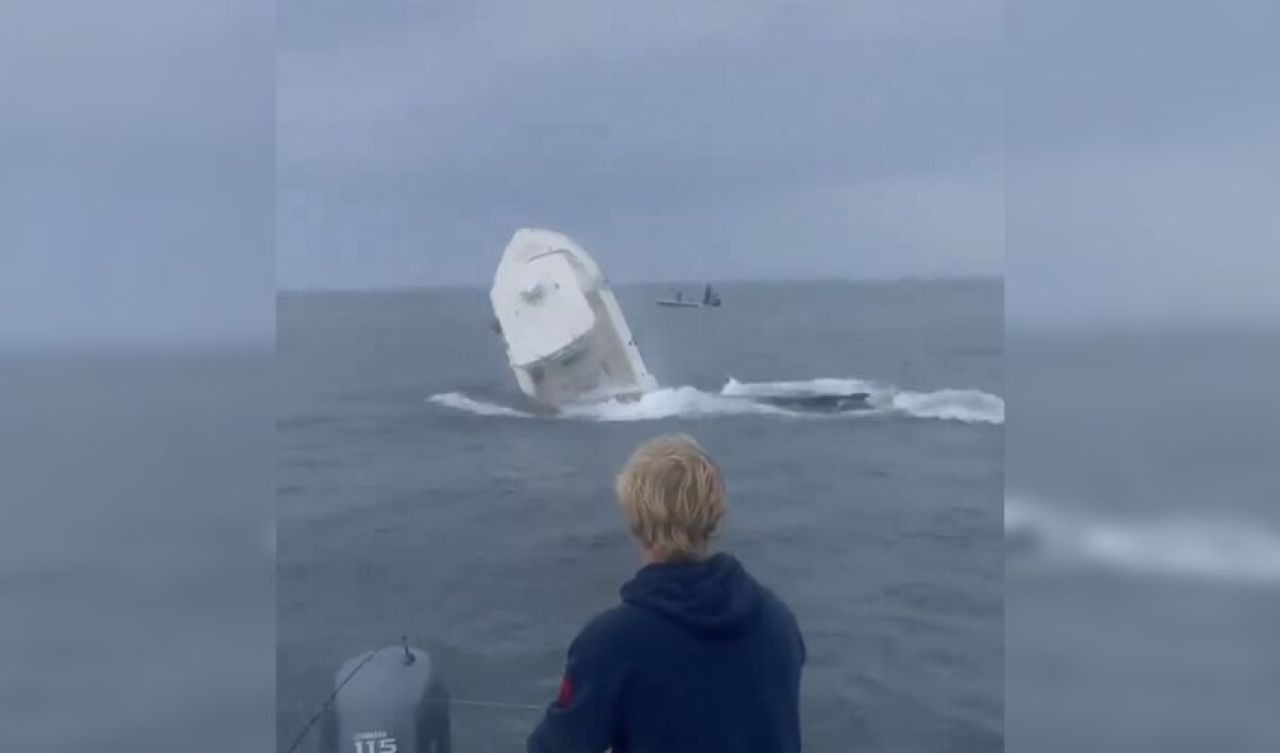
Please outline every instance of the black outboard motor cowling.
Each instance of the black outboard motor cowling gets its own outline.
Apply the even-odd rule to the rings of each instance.
[[[403,646],[395,646],[364,653],[346,661],[335,676],[335,688],[345,681],[326,712],[319,741],[319,753],[451,753],[448,695],[435,675],[429,655],[424,651]]]

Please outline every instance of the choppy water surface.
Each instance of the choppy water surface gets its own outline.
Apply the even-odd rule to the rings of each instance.
[[[721,543],[794,607],[807,637],[810,659],[803,689],[805,745],[809,750],[982,751],[998,749],[1002,741],[1003,434],[1001,288],[998,283],[946,283],[726,285],[720,310],[665,310],[650,303],[666,289],[624,288],[620,299],[660,390],[635,403],[588,406],[555,417],[531,413],[514,387],[482,290],[282,295],[279,312],[278,735],[285,745],[327,693],[342,659],[407,633],[435,656],[454,697],[540,704],[552,698],[568,642],[587,618],[617,601],[616,590],[638,564],[612,497],[612,476],[636,443],[661,432],[688,431],[708,447],[726,472],[731,508]],[[538,712],[461,706],[453,710],[457,750],[519,750]],[[760,391],[838,391],[853,387],[872,393],[871,410],[812,417],[742,399]]]

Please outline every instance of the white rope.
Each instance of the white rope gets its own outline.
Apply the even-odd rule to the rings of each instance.
[[[379,649],[370,652],[359,662],[335,688],[316,712],[299,732],[289,749],[289,753],[293,753],[302,742],[312,727],[330,705],[336,700],[337,696],[346,685],[370,660],[383,649]]]
[[[447,701],[452,705],[459,705],[481,707],[511,709],[534,710],[540,711],[546,708],[544,705],[502,702],[466,699],[461,699],[451,698]]]

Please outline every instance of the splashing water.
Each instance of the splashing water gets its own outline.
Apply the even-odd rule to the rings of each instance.
[[[500,416],[520,418],[535,418],[534,414],[528,413],[506,406],[475,399],[458,392],[448,392],[430,396],[429,401],[436,404],[461,411],[483,416]]]
[[[1082,512],[1063,505],[1053,505],[1020,497],[1008,497],[1005,502],[1005,538],[1020,544],[1034,557],[1060,565],[1085,566],[1129,573],[1220,581],[1262,583],[1280,586],[1280,531],[1260,523],[1206,516],[1120,519]]]
[[[969,423],[1004,424],[1004,401],[998,396],[972,389],[945,389],[929,392],[912,392],[857,379],[821,378],[810,380],[746,383],[730,378],[718,393],[707,392],[690,386],[657,389],[630,401],[612,400],[595,403],[565,405],[550,418],[599,421],[641,421],[682,417],[686,418],[747,415],[805,419],[847,418],[874,415],[901,415],[915,418],[959,421]],[[866,392],[868,407],[831,413],[808,412],[771,405],[761,399],[847,395]],[[474,398],[459,392],[434,394],[428,399],[433,403],[457,410],[483,416],[534,418],[536,414],[508,406]]]

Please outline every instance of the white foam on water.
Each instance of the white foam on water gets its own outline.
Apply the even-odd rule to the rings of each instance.
[[[1129,573],[1191,579],[1280,585],[1280,529],[1258,522],[1212,516],[1173,516],[1125,519],[1108,517],[1020,497],[1005,498],[1005,534],[1027,539],[1035,555],[1061,564],[1090,566]]]
[[[917,418],[960,421],[970,423],[1003,424],[1005,416],[1004,400],[998,396],[975,389],[956,389],[948,388],[927,392],[919,392],[900,390],[893,386],[854,378],[820,378],[809,380],[744,383],[731,377],[721,391],[721,395],[749,397],[801,397],[831,395],[844,395],[861,392],[868,393],[868,403],[873,409],[904,414]]]
[[[613,422],[658,420],[662,419],[754,415],[806,418],[813,416],[745,399],[727,397],[705,392],[689,386],[663,388],[646,393],[633,400],[614,399],[600,402],[564,405],[556,412],[541,416],[504,405],[478,400],[457,392],[441,393],[430,396],[429,401],[452,409],[483,416],[489,416]]]
[[[497,416],[527,418],[535,418],[534,414],[529,413],[499,404],[478,400],[458,392],[449,392],[431,395],[428,400],[433,403],[461,411],[483,416]]]
[[[635,421],[682,417],[749,415],[765,415],[799,417],[799,413],[756,402],[707,393],[689,386],[673,388],[664,388],[649,392],[632,401],[611,400],[606,402],[564,406],[559,413],[562,417],[607,421]]]
[[[819,378],[807,380],[761,382],[743,383],[731,376],[721,390],[721,395],[743,397],[799,397],[829,395],[841,395],[859,392],[877,393],[885,391],[885,388],[873,382],[850,378]]]
[[[905,391],[893,393],[890,399],[892,408],[916,417],[977,423],[1004,424],[1005,406],[1002,398],[979,390],[965,389],[944,389],[925,393]]]
[[[930,392],[910,392],[864,380],[849,378],[821,378],[808,380],[743,383],[731,377],[718,393],[707,392],[690,386],[663,388],[646,393],[633,400],[612,400],[563,406],[552,418],[600,421],[642,421],[682,417],[686,418],[753,415],[812,420],[864,417],[870,415],[897,414],[918,418],[999,424],[1004,421],[1004,404],[1001,398],[978,390],[946,389]],[[849,409],[836,413],[795,410],[757,401],[751,398],[784,398],[844,395],[859,392],[869,393],[868,408]],[[533,418],[534,414],[511,407],[476,399],[459,392],[450,392],[430,396],[432,402],[476,415]]]

